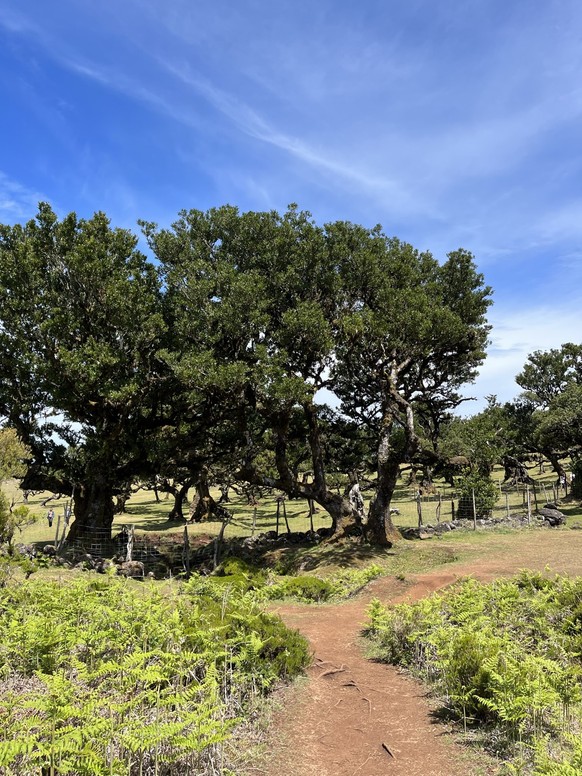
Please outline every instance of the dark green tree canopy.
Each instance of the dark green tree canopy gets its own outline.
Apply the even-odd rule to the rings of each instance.
[[[31,448],[34,459],[26,484],[71,493],[75,484],[77,528],[108,523],[112,488],[135,471],[137,462],[146,458],[146,432],[160,414],[160,388],[166,378],[164,366],[157,353],[164,341],[165,331],[157,271],[136,248],[137,240],[129,231],[111,228],[106,217],[99,213],[87,221],[70,214],[60,222],[48,205],[41,205],[37,217],[23,226],[0,226],[0,356],[2,363],[0,390],[0,410]]]
[[[582,438],[580,434],[580,391],[582,384],[582,345],[567,342],[559,348],[546,351],[537,351],[530,355],[521,373],[516,377],[516,381],[525,391],[514,403],[514,417],[518,424],[523,446],[548,458],[557,474],[562,477],[564,473],[564,459],[570,456],[578,456],[582,446]]]
[[[291,206],[286,213],[240,213],[235,207],[184,211],[168,230],[147,222],[141,225],[156,262],[147,261],[131,232],[112,228],[103,213],[86,220],[71,214],[60,221],[47,205],[41,205],[37,218],[23,226],[0,226],[0,356],[3,368],[0,384],[0,410],[31,448],[34,460],[28,478],[68,493],[75,487],[75,533],[112,526],[111,495],[136,477],[164,476],[184,483],[206,477],[211,468],[228,470],[252,484],[278,486],[290,496],[315,500],[331,514],[334,528],[359,518],[347,498],[330,488],[327,472],[341,461],[355,473],[359,458],[377,462],[378,490],[370,515],[369,538],[386,543],[390,502],[400,462],[411,459],[425,444],[416,418],[432,429],[434,447],[440,421],[461,401],[459,388],[473,378],[483,358],[488,332],[485,316],[491,296],[468,251],[454,251],[444,263],[374,229],[343,222],[317,225],[309,214]],[[341,401],[341,415],[333,417],[318,401],[321,388],[330,389]]]
[[[439,413],[448,412],[462,401],[459,388],[474,379],[477,368],[484,358],[489,329],[485,316],[490,300],[491,289],[484,284],[482,275],[477,272],[471,254],[461,250],[450,254],[442,266],[428,253],[420,253],[411,246],[394,238],[387,238],[377,229],[365,234],[359,229],[361,250],[340,267],[347,311],[339,331],[333,387],[342,401],[342,409],[348,415],[375,429],[378,442],[378,490],[370,509],[370,530],[376,541],[382,541],[386,527],[394,534],[390,519],[390,503],[401,463],[411,461],[423,446],[415,419],[415,412],[438,426]]]
[[[521,373],[517,375],[516,382],[524,389],[525,397],[540,407],[548,407],[553,399],[559,396],[570,383],[582,384],[582,346],[567,342],[558,349],[552,349],[548,351],[536,351],[530,355]]]

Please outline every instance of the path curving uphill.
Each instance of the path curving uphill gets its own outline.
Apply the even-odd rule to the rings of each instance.
[[[360,634],[367,605],[372,598],[394,603],[419,599],[451,584],[460,578],[471,575],[483,581],[514,574],[522,568],[542,570],[549,564],[553,571],[582,575],[582,531],[545,534],[543,546],[524,536],[518,536],[488,552],[485,560],[447,565],[447,569],[410,577],[405,583],[385,576],[370,583],[362,594],[347,602],[335,605],[279,605],[276,609],[288,626],[300,630],[310,641],[314,657],[305,683],[285,692],[282,708],[277,712],[270,728],[267,757],[251,771],[264,776],[436,776],[469,776],[473,771],[466,749],[446,735],[445,727],[434,718],[423,686],[394,667],[366,659]],[[478,773],[496,773],[494,764],[487,771],[482,764]]]

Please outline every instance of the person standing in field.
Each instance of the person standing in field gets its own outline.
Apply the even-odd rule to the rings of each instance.
[[[49,528],[52,527],[53,522],[54,518],[54,511],[52,508],[48,510],[47,515],[47,519],[49,527]]]

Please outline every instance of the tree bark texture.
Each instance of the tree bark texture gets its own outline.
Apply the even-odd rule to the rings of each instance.
[[[190,505],[190,522],[200,522],[204,519],[208,519],[212,514],[216,512],[217,505],[209,490],[208,474],[207,470],[203,470],[195,484],[196,492],[194,497]]]
[[[76,485],[73,497],[74,520],[70,527],[67,539],[69,544],[81,539],[93,539],[98,542],[110,540],[114,514],[113,487],[106,480],[97,480],[90,483],[84,483]]]

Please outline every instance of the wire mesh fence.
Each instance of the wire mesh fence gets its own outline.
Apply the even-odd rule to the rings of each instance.
[[[146,502],[129,508],[127,513],[116,517],[111,531],[98,529],[74,538],[69,533],[73,518],[65,505],[54,509],[53,523],[49,526],[43,518],[31,541],[41,548],[50,544],[54,552],[73,563],[89,563],[88,559],[110,558],[120,563],[128,559],[143,564],[144,573],[153,573],[157,576],[176,575],[188,570],[191,559],[203,552],[210,553],[219,536],[226,539],[267,537],[268,541],[285,540],[293,542],[316,540],[331,529],[331,518],[327,512],[312,502],[290,499],[273,491],[252,504],[240,497],[226,504],[221,516],[186,525],[167,522],[164,504]],[[452,487],[442,483],[422,489],[413,483],[408,486],[400,485],[394,494],[392,519],[396,527],[404,530],[421,525],[427,526],[450,521],[459,517],[459,493]],[[508,485],[499,480],[497,484],[497,498],[489,516],[495,521],[518,515],[535,515],[539,509],[549,503],[557,503],[568,494],[568,482],[552,481]],[[366,508],[374,493],[373,486],[363,491]]]

